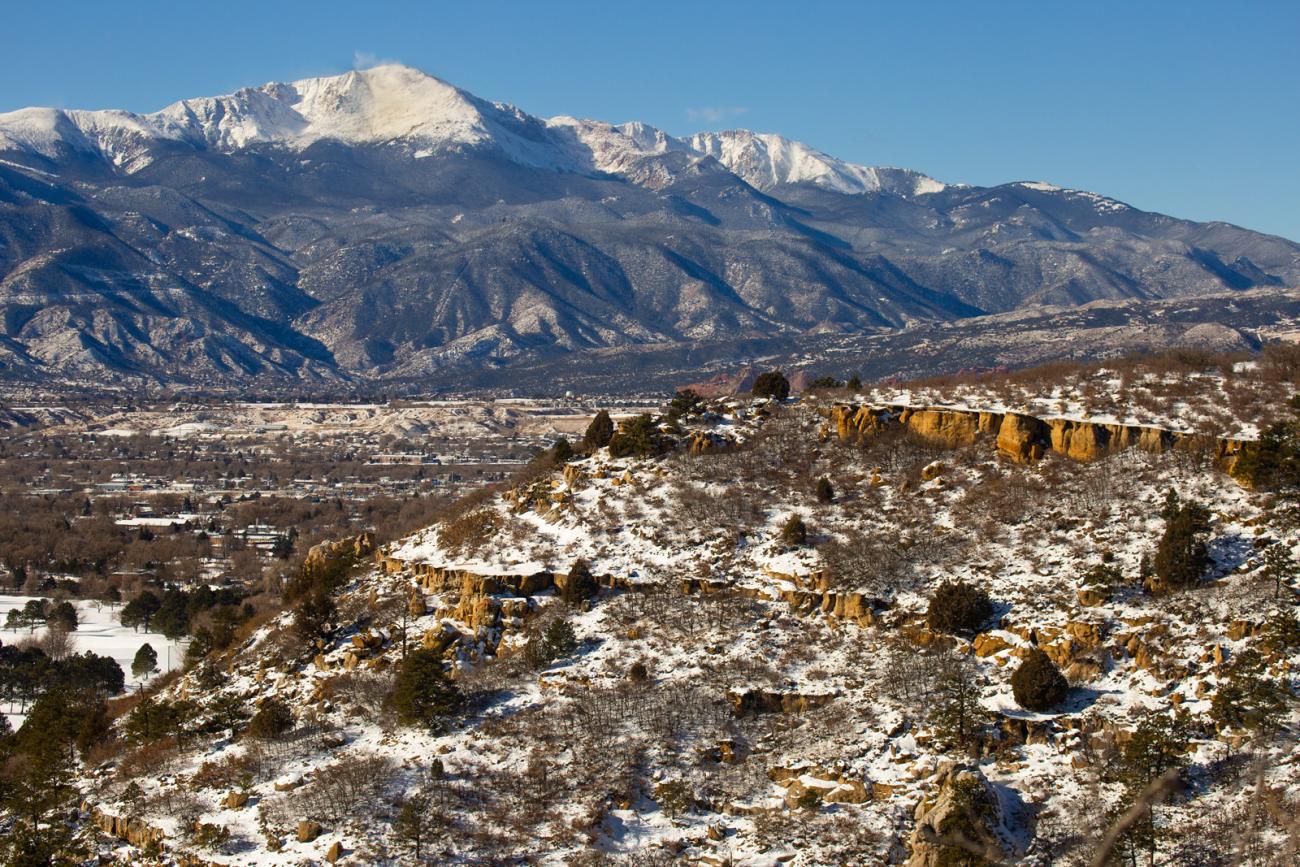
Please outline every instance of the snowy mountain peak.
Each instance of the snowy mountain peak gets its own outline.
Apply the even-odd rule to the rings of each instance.
[[[256,142],[274,142],[301,146],[324,138],[351,143],[370,143],[406,139],[474,143],[488,135],[474,97],[434,77],[409,67],[389,65],[332,76],[301,80],[288,84],[271,83],[256,89],[244,89],[228,96],[183,100],[151,116],[166,130],[184,138],[196,131],[206,144],[225,149],[241,148]]]
[[[64,150],[95,153],[129,174],[151,164],[156,143],[171,142],[229,151],[265,144],[301,149],[323,139],[358,145],[399,142],[411,144],[419,157],[441,148],[488,146],[525,165],[623,175],[636,182],[666,183],[672,170],[657,162],[648,174],[646,159],[679,152],[696,164],[708,156],[761,191],[787,184],[808,184],[848,195],[884,191],[907,197],[944,189],[944,184],[908,170],[872,168],[848,163],[782,136],[737,130],[678,138],[641,122],[614,124],[562,116],[543,121],[506,104],[488,102],[417,69],[400,65],[385,65],[336,75],[242,89],[229,95],[181,100],[151,114],[139,115],[123,111],[67,111],[55,109],[27,109],[0,115],[0,150],[29,151],[54,159]]]
[[[913,195],[941,191],[945,185],[929,177],[907,170],[869,167],[848,163],[816,150],[803,143],[780,136],[739,129],[714,133],[698,133],[687,139],[692,149],[712,156],[733,172],[758,189],[765,190],[784,184],[810,184],[841,193],[854,194],[883,191],[904,195]]]

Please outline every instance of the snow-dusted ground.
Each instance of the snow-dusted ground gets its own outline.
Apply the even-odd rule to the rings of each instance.
[[[743,409],[691,423],[718,439],[757,443],[747,451],[615,461],[603,450],[514,492],[498,493],[475,506],[492,530],[467,544],[449,545],[440,526],[415,534],[386,551],[407,570],[361,574],[339,597],[340,610],[358,612],[320,653],[295,646],[286,624],[269,625],[231,654],[222,692],[251,708],[274,696],[328,734],[278,749],[276,762],[252,766],[249,806],[227,806],[228,783],[198,786],[199,769],[244,763],[258,751],[245,740],[216,737],[136,780],[146,795],[144,818],[181,842],[184,830],[164,805],[174,792],[193,792],[202,821],[230,829],[232,843],[203,857],[218,863],[286,865],[321,859],[335,841],[358,863],[399,863],[384,804],[417,788],[436,756],[453,829],[436,844],[443,863],[466,863],[494,848],[537,863],[560,864],[594,848],[619,858],[662,846],[705,864],[875,864],[899,853],[944,761],[962,757],[940,747],[917,688],[924,682],[925,608],[937,582],[958,576],[981,584],[996,603],[997,619],[975,640],[955,639],[969,656],[988,731],[1035,730],[975,760],[1003,807],[1008,858],[1018,864],[1044,864],[1043,849],[1029,851],[1034,814],[1070,826],[1083,803],[1098,816],[1116,801],[1117,787],[1098,778],[1099,739],[1129,732],[1143,718],[1181,706],[1202,720],[1236,657],[1259,642],[1249,631],[1277,607],[1258,568],[1275,531],[1262,523],[1264,500],[1190,454],[1129,451],[1086,465],[1050,454],[1034,466],[1011,464],[987,440],[954,452],[836,443],[811,400],[771,416]],[[394,614],[414,593],[428,608],[408,624],[411,637],[460,635],[447,659],[479,705],[441,734],[390,726],[359,684],[384,678],[400,655]],[[1165,597],[1144,593],[1134,578],[1162,531],[1159,507],[1169,487],[1210,509],[1212,570],[1201,588]],[[580,557],[614,582],[657,592],[606,592],[587,609],[566,609],[550,589],[527,599],[528,617],[470,624],[493,600],[471,590],[475,577],[564,572]],[[1191,835],[1202,816],[1236,816],[1248,792],[1212,778],[1209,768],[1242,749],[1239,733],[1202,725],[1191,740],[1195,798],[1161,812]],[[374,802],[359,813],[327,819],[321,838],[299,843],[293,829],[337,763],[358,759],[391,761]],[[1053,713],[1029,713],[1015,705],[1009,676],[1034,644],[1066,655],[1073,692]],[[833,545],[864,537],[863,569],[835,592],[889,597],[870,624],[827,614],[836,600],[815,587]],[[499,662],[529,640],[529,624],[556,614],[569,620],[579,649],[534,672]],[[756,688],[787,695],[831,697],[824,707],[752,717],[733,714],[728,695]],[[871,795],[858,802],[792,807],[792,791],[774,781],[786,773],[813,791],[860,785]],[[1080,576],[1103,561],[1117,568],[1125,580],[1102,605],[1083,601]],[[1300,765],[1273,746],[1265,746],[1265,779],[1293,797],[1300,792]],[[811,544],[792,549],[777,538],[792,513],[807,522]],[[660,786],[681,783],[696,799],[681,815],[668,809]],[[420,588],[415,569],[460,569],[444,589]],[[138,809],[113,800],[124,779],[100,789],[104,808],[120,815]],[[817,503],[810,481],[825,474],[835,484],[834,502]],[[898,551],[906,560],[894,586],[875,584]],[[1293,687],[1300,654],[1273,663]],[[721,743],[735,743],[739,761],[708,759]],[[633,661],[647,666],[643,686],[628,683]],[[925,402],[952,403],[972,396],[925,394]],[[194,674],[173,688],[195,696]],[[711,592],[684,594],[681,588],[702,581]]]
[[[121,607],[83,600],[75,600],[79,621],[77,630],[71,634],[73,653],[92,652],[115,659],[123,670],[129,690],[140,682],[131,672],[131,665],[136,653],[143,644],[149,643],[157,653],[159,673],[180,668],[184,658],[185,640],[171,641],[161,634],[133,630],[122,626],[117,618]],[[39,627],[33,632],[26,629],[16,631],[0,628],[0,640],[7,644],[13,644],[31,638],[39,638],[45,633],[45,627]],[[0,595],[0,625],[11,609],[21,609],[31,597],[18,595]],[[10,722],[17,728],[25,717],[6,708]]]

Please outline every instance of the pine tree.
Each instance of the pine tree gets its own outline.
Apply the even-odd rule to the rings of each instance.
[[[141,645],[134,657],[131,668],[133,676],[137,678],[146,678],[157,670],[158,655],[150,644],[146,643]]]
[[[1202,506],[1194,502],[1180,503],[1172,489],[1160,514],[1165,517],[1166,526],[1152,563],[1155,578],[1150,584],[1151,589],[1163,591],[1192,587],[1199,583],[1210,562],[1205,539],[1209,533],[1209,512]]]
[[[609,452],[612,457],[642,457],[659,455],[671,447],[671,442],[660,433],[658,425],[650,414],[641,414],[623,422],[617,432],[612,435],[608,441]]]
[[[553,660],[569,655],[577,648],[577,638],[572,626],[566,620],[558,619],[551,622],[542,634],[543,647],[548,659]]]
[[[294,628],[305,641],[312,642],[326,638],[332,633],[337,615],[337,610],[332,598],[322,589],[317,589],[297,606],[294,613]]]
[[[601,448],[608,445],[614,433],[614,424],[607,410],[602,409],[596,415],[585,431],[583,443],[589,449]]]
[[[967,654],[949,653],[942,658],[933,690],[930,711],[930,721],[941,741],[956,749],[972,749],[981,725],[978,687],[975,680],[974,668]]]
[[[1153,784],[1164,776],[1178,771],[1186,764],[1187,722],[1184,715],[1173,717],[1157,714],[1147,716],[1139,723],[1130,740],[1123,745],[1118,764],[1118,779],[1126,787],[1120,806],[1121,813],[1136,804]],[[1159,841],[1155,810],[1159,799],[1147,799],[1143,818],[1129,829],[1125,842],[1132,850],[1145,849],[1153,865]]]
[[[402,663],[395,678],[389,700],[389,704],[403,724],[435,729],[461,705],[459,691],[444,670],[441,654],[431,649],[420,649],[410,653]]]
[[[50,609],[45,621],[49,629],[67,632],[75,631],[79,623],[76,609],[70,602],[64,601],[55,605]]]
[[[1279,599],[1282,585],[1287,582],[1295,575],[1296,569],[1290,546],[1287,542],[1277,542],[1266,549],[1263,558],[1264,563],[1263,576],[1274,583],[1274,600]]]
[[[423,857],[422,851],[432,840],[438,823],[437,818],[433,812],[431,799],[422,793],[417,793],[403,800],[393,827],[395,836],[409,848],[415,861],[420,862]]]
[[[1277,730],[1289,707],[1292,696],[1284,680],[1271,673],[1267,662],[1254,648],[1241,652],[1232,662],[1226,682],[1220,684],[1211,702],[1210,717],[1221,726],[1250,729],[1267,735]]]
[[[816,498],[819,503],[827,504],[832,502],[835,496],[834,489],[831,482],[828,477],[823,476],[819,478],[816,484]]]

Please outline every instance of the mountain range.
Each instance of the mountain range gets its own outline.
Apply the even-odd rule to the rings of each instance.
[[[507,104],[489,102],[412,68],[391,65],[175,103],[153,114],[32,108],[0,115],[0,377],[11,382],[198,387],[278,383],[309,390],[371,382],[433,391],[561,356],[598,372],[613,350],[702,352],[715,360],[756,341],[794,353],[810,339],[896,333],[944,322],[1106,302],[1141,305],[1300,286],[1300,244],[1223,223],[1198,223],[1144,211],[1095,193],[1029,181],[986,187],[944,183],[913,170],[853,165],[781,136],[738,130],[676,137],[644,124],[536,117]]]

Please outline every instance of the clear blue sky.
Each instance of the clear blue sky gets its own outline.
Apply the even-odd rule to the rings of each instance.
[[[640,119],[675,133],[740,126],[785,134],[852,162],[912,167],[949,182],[986,184],[1029,178],[1098,191],[1141,207],[1195,219],[1220,219],[1300,240],[1300,3],[1295,0],[1004,2],[642,2],[328,2],[56,2],[6,4],[0,36],[0,111],[31,105],[153,111],[178,98],[229,92],[241,86],[339,72],[378,59],[412,64],[489,99],[508,101],[538,115],[570,114],[614,121]]]

